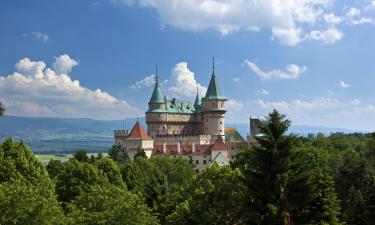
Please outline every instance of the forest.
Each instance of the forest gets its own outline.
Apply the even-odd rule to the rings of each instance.
[[[109,156],[88,157],[85,151],[77,151],[73,158],[64,163],[56,160],[51,160],[46,167],[38,160],[24,143],[8,138],[0,146],[0,224],[84,224],[91,225],[102,224],[151,225],[156,224],[179,225],[197,224],[260,225],[337,224],[360,225],[375,224],[375,144],[375,133],[333,134],[326,136],[321,134],[304,137],[286,133],[291,122],[287,117],[274,110],[260,124],[261,136],[257,137],[257,144],[240,151],[228,166],[219,166],[214,164],[198,174],[192,163],[179,157],[154,157],[147,159],[141,150],[134,160],[129,160],[125,150],[114,146],[109,151]]]

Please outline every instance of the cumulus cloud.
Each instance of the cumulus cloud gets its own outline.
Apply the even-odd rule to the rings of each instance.
[[[66,54],[55,57],[55,61],[52,66],[52,67],[57,74],[69,74],[71,71],[73,67],[78,65],[78,62],[70,58],[70,56]]]
[[[343,35],[344,35],[341,31],[334,27],[331,27],[326,30],[322,31],[316,30],[311,31],[307,37],[307,39],[320,41],[325,44],[332,44],[342,39]]]
[[[341,23],[343,20],[343,18],[335,15],[336,14],[331,13],[329,14],[327,14],[323,15],[323,17],[326,23],[330,25],[333,25]]]
[[[345,89],[345,88],[349,88],[351,85],[350,84],[345,82],[346,81],[340,80],[338,84],[338,86]]]
[[[285,71],[279,70],[277,70],[265,71],[260,68],[253,62],[247,59],[244,62],[245,65],[263,80],[267,80],[275,78],[280,79],[296,79],[300,77],[306,70],[306,66],[299,66],[295,64],[291,64],[287,65]]]
[[[232,79],[233,82],[238,83],[240,82],[240,78],[238,77],[236,77]]]
[[[118,119],[136,115],[138,110],[130,105],[125,101],[117,99],[101,89],[92,90],[81,85],[78,80],[73,80],[66,74],[61,72],[69,72],[77,63],[67,55],[62,55],[58,57],[53,65],[54,69],[47,68],[43,61],[33,61],[28,58],[21,59],[15,66],[16,72],[7,76],[0,76],[0,101],[7,105],[8,113],[15,115],[26,116],[46,116],[69,117],[85,117],[101,119]]]
[[[154,74],[150,74],[152,75],[147,76],[141,80],[137,81],[132,85],[131,84],[130,88],[135,89],[140,89],[144,87],[150,87],[154,86],[156,78],[156,75]]]
[[[152,7],[159,13],[162,24],[177,27],[184,30],[197,31],[208,29],[213,29],[218,31],[223,35],[227,35],[240,30],[257,31],[264,29],[271,30],[273,39],[275,39],[286,45],[296,45],[304,40],[303,33],[316,25],[323,15],[328,13],[334,0],[284,0],[286,1],[274,0],[244,1],[232,0],[173,0],[169,1],[161,0],[111,0],[112,3],[117,6],[122,4],[128,6],[134,4],[144,7]]]
[[[168,81],[166,85],[168,89],[168,94],[172,97],[193,97],[196,95],[197,91],[197,86],[200,96],[204,96],[207,90],[207,88],[199,83],[196,80],[194,72],[191,71],[188,67],[188,63],[186,62],[180,62],[175,65],[171,72],[171,77]]]

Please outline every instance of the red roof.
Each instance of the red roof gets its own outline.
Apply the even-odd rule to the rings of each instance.
[[[224,142],[221,136],[222,135],[219,135],[211,149],[213,151],[217,150],[218,151],[223,150],[227,150],[227,147]]]
[[[149,138],[149,137],[147,133],[139,122],[138,120],[132,129],[128,136],[128,138],[143,139]]]

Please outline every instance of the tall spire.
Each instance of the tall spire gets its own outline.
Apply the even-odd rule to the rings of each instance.
[[[215,73],[215,59],[216,58],[212,57],[212,76],[216,76]]]
[[[156,63],[155,80],[155,85],[152,96],[149,102],[150,103],[164,103],[164,95],[163,95],[161,90],[159,86],[158,75],[158,66]]]
[[[155,81],[158,85],[158,64],[156,64],[156,71],[155,75],[156,73]]]
[[[199,87],[197,83],[197,92],[195,101],[194,105],[196,109],[201,105],[201,102],[199,96]]]
[[[213,56],[212,67],[212,75],[207,91],[205,98],[207,100],[226,100],[226,99],[221,93],[221,89],[220,91],[219,85],[216,78],[215,71],[215,63],[214,58]]]

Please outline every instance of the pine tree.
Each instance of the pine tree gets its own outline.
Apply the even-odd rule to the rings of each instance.
[[[0,103],[0,117],[4,115],[5,109],[5,108],[1,102]]]

